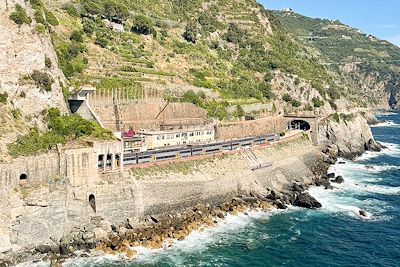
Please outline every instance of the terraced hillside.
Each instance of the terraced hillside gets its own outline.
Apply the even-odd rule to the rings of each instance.
[[[265,9],[254,0],[211,0],[125,1],[121,0],[71,1],[55,1],[49,7],[60,21],[60,26],[54,28],[53,41],[65,74],[74,88],[86,83],[93,84],[99,90],[110,90],[114,88],[128,88],[132,97],[146,95],[147,90],[158,90],[157,95],[171,101],[191,102],[206,109],[210,115],[222,119],[238,115],[226,111],[238,106],[255,103],[273,103],[278,109],[285,107],[298,110],[311,110],[315,108],[311,100],[300,96],[304,91],[325,101],[327,109],[336,107],[335,100],[340,98],[343,93],[333,78],[319,62],[320,58],[316,50],[306,46],[291,37],[271,12]],[[107,27],[107,20],[123,24],[125,32],[116,32]],[[286,86],[285,77],[296,81],[295,86]],[[286,101],[282,99],[285,94],[293,95],[293,101]]]
[[[400,83],[400,48],[388,42],[363,33],[338,21],[334,21],[319,19],[313,19],[291,12],[280,12],[273,12],[281,22],[284,27],[291,33],[293,37],[305,44],[316,48],[321,54],[321,63],[331,70],[336,72],[345,77],[343,82],[345,86],[361,91],[366,98],[371,102],[379,104],[379,100],[386,99],[384,92],[390,96],[390,103],[394,106],[399,99]]]

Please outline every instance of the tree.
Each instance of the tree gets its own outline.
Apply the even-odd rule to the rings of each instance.
[[[154,24],[151,19],[144,15],[141,14],[136,16],[133,19],[133,25],[131,29],[131,31],[139,34],[148,35],[153,33],[154,31]]]
[[[228,29],[225,38],[227,41],[235,44],[239,44],[243,39],[245,34],[244,35],[244,31],[239,28],[237,24],[231,23],[230,23],[228,27]]]
[[[197,24],[193,21],[189,21],[185,28],[185,32],[182,35],[185,40],[191,43],[196,43],[197,39],[198,31]]]

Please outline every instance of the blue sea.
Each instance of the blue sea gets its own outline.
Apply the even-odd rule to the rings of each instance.
[[[138,258],[131,262],[112,256],[87,259],[77,259],[69,261],[63,266],[94,266],[98,267],[113,266],[400,266],[400,114],[393,113],[379,118],[387,121],[372,128],[375,138],[389,148],[381,152],[369,152],[356,160],[332,166],[330,171],[343,176],[345,180],[345,184],[337,185],[335,190],[325,190],[321,188],[311,188],[310,193],[322,203],[323,209],[310,211],[298,208],[291,208],[285,211],[261,212],[253,212],[248,215],[230,216],[217,227],[194,233],[182,241],[178,241],[170,248],[153,251],[140,249]],[[360,208],[368,212],[367,219],[359,216]]]

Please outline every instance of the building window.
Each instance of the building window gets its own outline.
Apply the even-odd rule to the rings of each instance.
[[[209,135],[213,134],[212,133],[212,131],[208,130],[207,133]]]
[[[189,136],[194,136],[194,132],[191,132],[190,131]]]
[[[176,134],[176,138],[180,138],[180,134]]]

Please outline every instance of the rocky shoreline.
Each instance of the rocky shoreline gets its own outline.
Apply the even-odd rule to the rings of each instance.
[[[167,214],[156,216],[148,216],[143,223],[136,223],[129,219],[122,223],[114,225],[99,216],[92,217],[91,222],[66,234],[59,240],[29,248],[14,254],[9,254],[6,261],[0,261],[0,266],[12,266],[21,262],[21,259],[35,261],[43,261],[50,262],[52,266],[61,266],[66,259],[76,257],[79,250],[81,255],[88,257],[101,254],[124,255],[128,259],[133,259],[138,253],[131,248],[141,246],[152,249],[156,249],[171,245],[171,240],[182,240],[192,232],[204,227],[213,227],[217,225],[218,221],[223,220],[228,214],[235,215],[248,212],[253,210],[266,211],[274,208],[285,209],[289,206],[297,206],[311,209],[320,208],[321,204],[305,192],[310,186],[319,185],[325,185],[329,183],[326,173],[329,166],[329,161],[324,160],[313,165],[314,178],[310,184],[293,183],[281,192],[271,190],[265,195],[243,195],[235,197],[230,201],[219,205],[199,204],[175,214]]]
[[[379,151],[384,147],[374,140],[367,130],[367,135],[350,146],[345,147],[336,138],[342,137],[337,133],[333,135],[330,126],[325,129],[335,141],[327,143],[317,151],[319,156],[307,157],[304,153],[300,161],[309,172],[308,179],[299,179],[298,173],[292,172],[293,164],[292,160],[286,160],[285,164],[276,164],[274,172],[275,181],[268,181],[262,178],[270,172],[260,173],[255,181],[247,181],[248,185],[242,184],[242,180],[236,181],[239,193],[230,197],[230,202],[222,195],[213,197],[214,202],[204,199],[200,199],[192,204],[185,205],[182,201],[180,210],[165,208],[163,213],[157,213],[158,209],[151,210],[137,224],[137,220],[129,219],[117,224],[113,224],[101,216],[92,216],[90,221],[69,231],[60,239],[34,246],[30,246],[15,252],[9,252],[0,259],[0,267],[10,266],[27,261],[43,261],[51,262],[51,266],[61,266],[66,259],[75,257],[79,254],[87,257],[95,255],[113,254],[123,255],[128,259],[133,259],[137,253],[131,248],[140,246],[155,249],[171,245],[171,240],[182,240],[193,231],[206,227],[216,226],[217,222],[225,218],[228,213],[234,215],[254,210],[286,209],[289,205],[312,209],[320,208],[321,204],[306,192],[311,186],[321,186],[328,190],[335,188],[331,183],[342,183],[344,178],[328,172],[330,165],[335,164],[339,157],[353,159],[368,150],[373,151]],[[154,187],[153,181],[148,181],[149,189]],[[257,180],[266,183],[262,189]],[[280,151],[286,155],[290,149]],[[263,155],[270,158],[271,154],[267,153]],[[247,190],[243,190],[242,186],[248,186]],[[301,149],[301,143],[296,149]],[[282,182],[277,186],[276,181]],[[163,183],[154,180],[154,183]],[[361,209],[359,214],[363,216]],[[233,165],[238,162],[232,161]],[[174,188],[174,184],[169,187]]]

